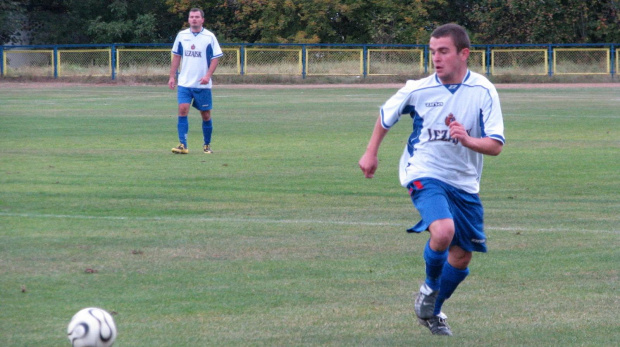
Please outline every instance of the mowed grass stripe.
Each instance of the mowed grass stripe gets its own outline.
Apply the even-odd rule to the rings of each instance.
[[[8,213],[0,212],[0,216],[30,218],[59,219],[91,219],[141,221],[161,221],[174,223],[185,222],[195,222],[199,223],[210,222],[243,223],[251,223],[292,224],[308,224],[331,225],[345,225],[406,227],[410,224],[383,222],[349,221],[327,220],[306,220],[298,219],[294,220],[257,218],[229,218],[207,217],[146,217],[124,216],[102,216],[68,215],[35,214],[25,213]],[[485,230],[506,231],[524,231],[547,232],[568,232],[591,233],[620,233],[620,229],[600,230],[576,228],[562,228],[544,229],[546,228],[532,229],[529,227],[497,227],[486,225]]]

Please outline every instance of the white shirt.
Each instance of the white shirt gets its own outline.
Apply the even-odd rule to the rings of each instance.
[[[206,75],[212,60],[224,55],[215,36],[212,32],[203,28],[199,33],[192,33],[190,28],[178,32],[171,52],[182,57],[180,72],[178,78],[178,85],[189,88],[212,88],[212,81],[210,80],[208,84],[200,85],[201,78]]]
[[[413,180],[421,178],[435,178],[470,193],[478,193],[483,164],[483,155],[461,145],[457,140],[450,138],[446,119],[452,114],[455,119],[464,126],[470,136],[478,138],[489,137],[501,142],[505,143],[503,120],[498,94],[494,86],[483,76],[474,72],[468,71],[462,83],[454,85],[443,85],[435,74],[420,80],[409,81],[381,107],[381,124],[386,130],[396,124],[403,114],[410,114],[413,120],[413,131],[406,145],[400,161],[399,174],[401,184],[406,187]]]

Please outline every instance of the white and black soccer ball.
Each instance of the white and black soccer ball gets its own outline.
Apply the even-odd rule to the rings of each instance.
[[[117,335],[115,323],[111,315],[106,311],[102,309],[94,307],[82,309],[73,316],[68,326],[67,333],[70,341],[73,347],[111,347],[115,340]]]

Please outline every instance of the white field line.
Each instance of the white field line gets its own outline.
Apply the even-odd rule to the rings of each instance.
[[[283,219],[251,218],[236,218],[204,217],[148,217],[114,216],[63,215],[51,214],[21,213],[0,212],[0,216],[9,217],[36,218],[59,219],[111,220],[140,221],[188,222],[214,222],[237,223],[260,223],[283,224],[312,224],[335,225],[385,226],[400,227],[409,227],[416,223],[413,220],[411,224],[383,222],[348,221],[328,220]],[[503,227],[485,226],[485,230],[504,231],[524,231],[547,232],[573,232],[596,233],[620,233],[620,230],[596,230],[576,228],[537,228],[515,227]]]

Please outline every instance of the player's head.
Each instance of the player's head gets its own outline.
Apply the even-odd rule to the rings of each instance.
[[[202,19],[203,17],[204,19],[204,11],[202,9],[198,8],[193,8],[189,10],[190,14],[193,12],[199,12]]]
[[[456,84],[461,83],[467,71],[467,60],[469,56],[470,46],[470,41],[465,29],[458,25],[454,24],[446,24],[435,29],[431,35],[429,46],[435,71],[442,83],[447,84]]]
[[[199,8],[192,8],[189,12],[188,22],[192,31],[194,32],[198,32],[202,30],[202,26],[204,22],[204,11]]]
[[[470,49],[470,40],[468,35],[465,29],[459,25],[452,23],[448,24],[445,24],[436,28],[431,34],[431,38],[435,38],[450,37],[452,40],[457,50],[457,52],[461,52],[464,48]]]

